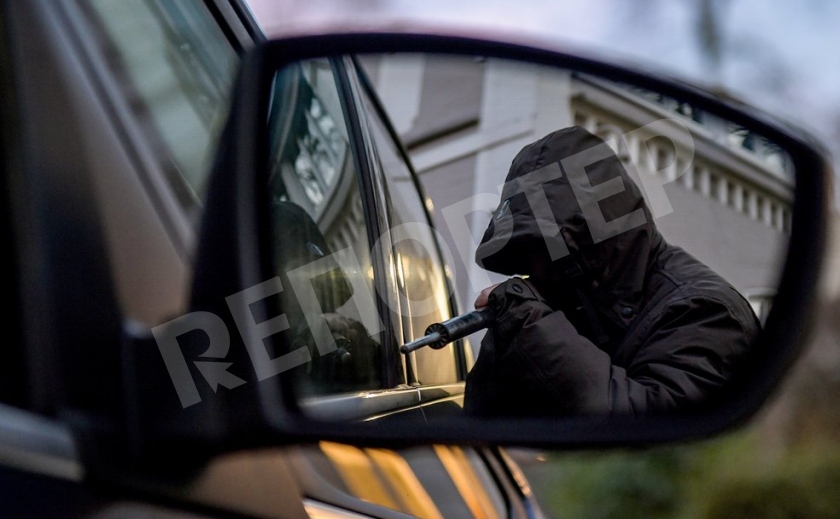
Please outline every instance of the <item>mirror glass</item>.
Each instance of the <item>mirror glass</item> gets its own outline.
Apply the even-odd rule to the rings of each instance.
[[[335,57],[297,63],[278,71],[272,83],[268,135],[273,266],[283,285],[280,304],[289,326],[275,337],[276,355],[289,355],[288,370],[303,413],[320,420],[415,420],[422,424],[453,415],[499,416],[646,415],[691,412],[726,396],[726,382],[742,367],[772,303],[790,232],[795,173],[786,151],[756,132],[662,93],[570,70],[475,56],[391,54]],[[475,300],[484,311],[477,332],[461,321],[436,332],[466,335],[444,345],[442,339],[401,354],[400,347],[424,337],[429,326],[475,310]]]

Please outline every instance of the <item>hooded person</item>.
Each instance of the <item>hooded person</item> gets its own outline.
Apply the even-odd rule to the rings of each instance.
[[[522,149],[513,160],[499,204],[477,250],[475,259],[482,268],[514,277],[482,293],[496,314],[495,324],[486,332],[477,361],[467,378],[464,412],[480,415],[555,416],[565,414],[640,415],[698,408],[724,386],[758,334],[759,324],[748,302],[725,280],[683,250],[666,242],[657,230],[641,192],[616,155],[604,141],[578,126],[554,132]]]

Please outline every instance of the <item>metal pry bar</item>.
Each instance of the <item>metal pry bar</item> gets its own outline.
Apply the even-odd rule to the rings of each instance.
[[[407,354],[425,346],[432,346],[433,348],[436,343],[440,342],[443,338],[440,333],[435,332],[400,346],[400,353]]]
[[[441,323],[434,323],[427,328],[425,336],[400,346],[400,352],[406,354],[425,346],[429,346],[433,349],[441,349],[446,345],[477,331],[491,326],[495,319],[494,312],[489,308],[486,307],[458,316]]]

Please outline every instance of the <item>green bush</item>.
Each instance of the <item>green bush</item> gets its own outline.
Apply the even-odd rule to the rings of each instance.
[[[543,490],[542,495],[557,517],[583,517],[597,519],[628,518],[663,518],[672,517],[679,507],[681,465],[679,457],[672,451],[660,450],[643,455],[628,453],[613,453],[605,455],[580,454],[567,456],[554,463],[555,471],[546,483],[541,485]]]
[[[774,519],[819,519],[840,517],[840,457],[835,448],[812,445],[786,454],[767,472],[724,478],[715,485],[716,490],[709,492],[702,517],[706,519],[730,518],[735,519],[760,517]]]
[[[606,519],[619,518],[739,519],[768,518],[773,519],[840,518],[840,449],[830,442],[802,444],[788,449],[771,450],[751,432],[747,431],[710,441],[680,446],[668,446],[645,451],[618,451],[606,453],[580,453],[556,455],[540,468],[542,477],[532,480],[542,501],[553,517]]]

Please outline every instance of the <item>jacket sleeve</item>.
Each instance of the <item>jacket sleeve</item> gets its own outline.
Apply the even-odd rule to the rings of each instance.
[[[562,312],[552,310],[530,283],[519,278],[513,278],[498,286],[489,296],[489,305],[496,313],[496,323],[485,336],[477,362],[467,379],[465,411],[479,414],[528,414],[551,415],[579,412],[599,413],[609,409],[610,357],[579,334]]]
[[[730,379],[739,361],[744,358],[759,329],[745,301],[739,305],[710,296],[697,295],[683,298],[671,302],[647,321],[647,329],[638,331],[643,338],[627,367],[611,366],[610,387],[610,408],[613,413],[636,415],[678,409],[690,409],[705,402]]]
[[[491,303],[496,305],[499,324],[491,329],[497,364],[506,366],[505,371],[518,373],[518,383],[525,393],[542,396],[544,402],[554,408],[552,413],[621,414],[639,415],[677,408],[685,409],[701,402],[728,379],[735,361],[742,356],[754,334],[754,330],[731,312],[727,304],[708,297],[687,298],[665,305],[662,311],[645,319],[644,329],[635,330],[643,340],[637,341],[638,349],[625,367],[613,365],[610,356],[578,332],[562,312],[551,310],[538,296],[524,297],[503,284],[491,294]]]

